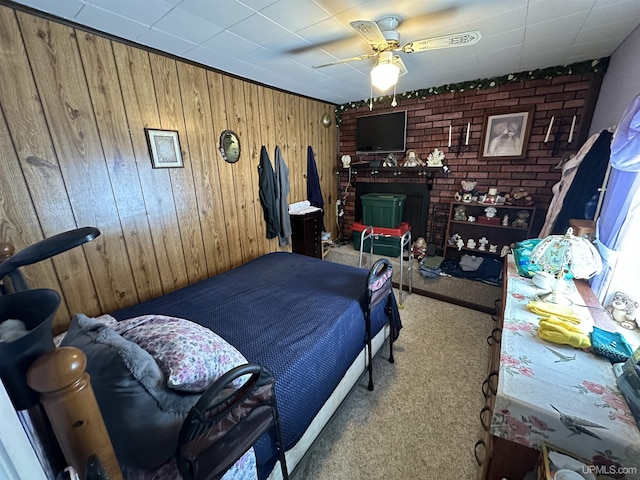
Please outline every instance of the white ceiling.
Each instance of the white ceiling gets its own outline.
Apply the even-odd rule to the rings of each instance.
[[[270,86],[337,104],[370,98],[369,72],[375,61],[371,59],[314,69],[318,65],[371,52],[370,46],[348,25],[353,20],[377,20],[390,15],[399,17],[400,44],[429,37],[474,30],[481,31],[482,38],[476,45],[407,54],[399,53],[410,73],[399,78],[397,93],[447,84],[572,63],[609,56],[640,23],[640,0],[281,0],[18,0],[23,4],[67,20]],[[374,96],[389,94],[374,91]]]

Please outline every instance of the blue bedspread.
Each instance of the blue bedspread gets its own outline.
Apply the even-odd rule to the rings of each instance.
[[[118,320],[151,313],[186,318],[210,328],[236,347],[249,361],[264,364],[276,378],[276,393],[285,450],[295,445],[365,344],[366,279],[368,271],[296,254],[278,252],[265,255],[232,270],[163,296],[113,313]],[[266,478],[278,458],[270,438],[265,434],[255,446],[260,478]],[[372,314],[372,327],[374,336],[388,319],[384,313],[385,301]],[[399,316],[394,300],[393,313],[398,320]]]

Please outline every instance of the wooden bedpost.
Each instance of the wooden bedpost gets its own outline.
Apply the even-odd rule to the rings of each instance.
[[[8,259],[13,255],[15,251],[15,247],[11,243],[5,242],[0,242],[0,263],[2,263]]]
[[[87,359],[82,351],[74,347],[61,347],[43,355],[32,364],[27,374],[27,383],[33,389],[41,393],[41,400],[67,462],[78,471],[82,480],[86,478],[88,458],[92,455],[97,455],[110,480],[122,480],[122,474],[92,388],[89,375],[85,372]]]

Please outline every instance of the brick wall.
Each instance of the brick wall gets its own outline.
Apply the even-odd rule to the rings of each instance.
[[[371,113],[366,106],[346,110],[343,114],[339,137],[339,155],[349,154],[356,165],[357,177],[369,181],[426,183],[431,187],[431,205],[449,204],[460,187],[460,181],[464,179],[477,180],[477,189],[482,192],[495,185],[504,194],[522,186],[533,198],[537,207],[536,217],[533,221],[532,235],[537,235],[544,221],[552,195],[552,186],[560,180],[561,170],[556,167],[566,152],[578,150],[587,138],[590,123],[602,78],[600,73],[587,73],[506,84],[495,88],[433,95],[423,98],[403,99],[399,95],[397,109],[406,109],[408,113],[407,124],[407,149],[414,149],[424,161],[436,147],[445,153],[445,162],[450,168],[449,173],[429,172],[430,179],[420,170],[408,172],[385,171],[381,168],[377,174],[357,169],[357,163],[383,159],[383,155],[355,155],[355,118]],[[507,107],[514,108],[535,106],[525,160],[483,159],[480,154],[483,124],[486,110]],[[350,237],[350,224],[354,221],[353,194],[355,190],[343,170],[339,177],[341,192],[346,197],[343,233]],[[554,116],[554,132],[562,119],[563,126],[556,152],[552,151],[553,130],[548,143],[543,141],[552,116]],[[467,121],[471,124],[468,150],[455,155],[461,128],[466,131]],[[393,110],[387,103],[374,104],[373,114]],[[572,144],[567,143],[571,122],[576,114],[576,125]],[[452,148],[447,147],[450,123],[453,127]]]

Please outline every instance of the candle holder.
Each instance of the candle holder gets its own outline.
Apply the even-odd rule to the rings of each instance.
[[[551,142],[551,146],[547,149],[551,151],[551,156],[556,156],[560,149],[561,143],[562,131],[564,124],[563,118],[558,121],[557,128],[553,132],[553,138]]]
[[[465,152],[470,150],[470,145],[466,144],[465,145],[464,128],[460,127],[458,139],[458,142],[455,153],[456,157],[459,157],[461,153]]]

